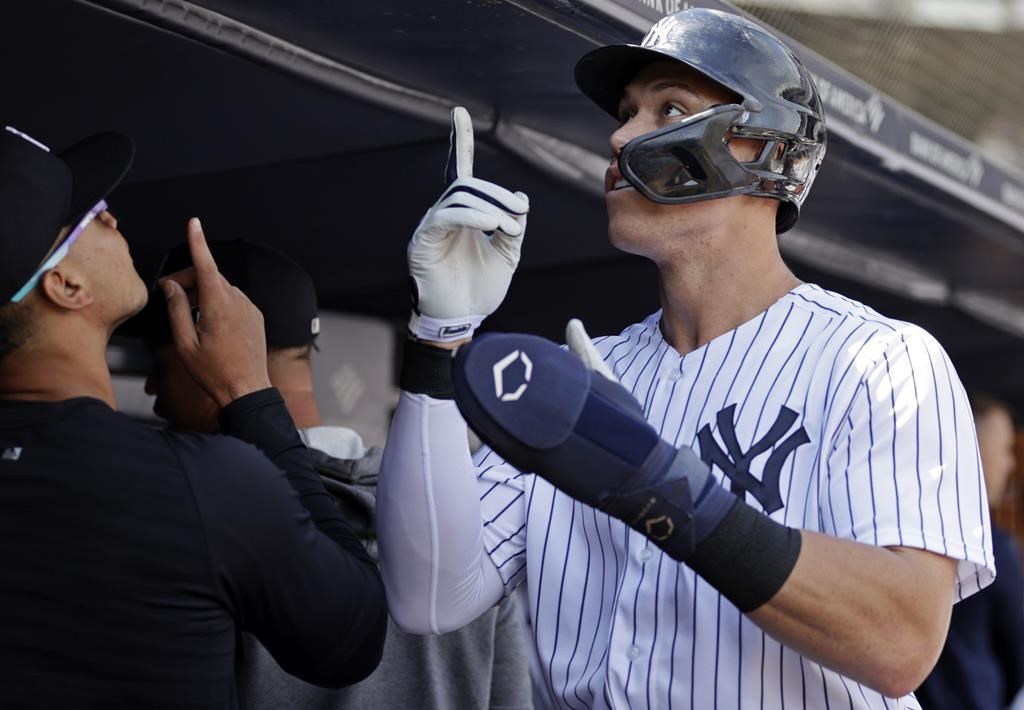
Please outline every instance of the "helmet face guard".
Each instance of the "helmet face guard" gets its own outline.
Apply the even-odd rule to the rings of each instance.
[[[649,200],[665,204],[680,204],[741,194],[791,199],[809,187],[809,178],[813,177],[816,145],[801,146],[769,131],[744,131],[744,124],[749,116],[747,109],[737,103],[712,107],[679,123],[633,138],[621,151],[618,162],[623,177]],[[729,137],[747,137],[763,141],[764,145],[753,161],[741,162],[728,150]]]
[[[726,141],[731,126],[747,113],[742,106],[731,104],[711,108],[679,123],[637,137],[625,145],[618,160],[620,170],[624,178],[647,198],[659,203],[678,204],[749,192],[758,181],[757,177],[736,160],[729,151]]]

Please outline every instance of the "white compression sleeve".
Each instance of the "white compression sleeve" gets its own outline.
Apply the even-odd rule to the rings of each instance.
[[[504,586],[496,567],[485,552],[477,481],[467,442],[467,428],[454,402],[402,391],[383,456],[377,496],[377,527],[382,576],[385,584],[390,613],[400,627],[412,633],[446,633],[470,622],[503,598]]]

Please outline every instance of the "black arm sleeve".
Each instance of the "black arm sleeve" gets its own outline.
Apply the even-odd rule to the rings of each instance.
[[[333,499],[326,490],[314,467],[309,451],[302,441],[280,394],[276,388],[268,388],[237,399],[222,409],[219,419],[222,432],[258,447],[285,475],[291,485],[298,493],[303,506],[308,510],[315,526],[353,554],[373,564],[354,532],[343,519]]]
[[[189,479],[201,517],[211,561],[213,583],[241,629],[255,634],[287,672],[316,685],[341,686],[361,680],[376,667],[382,652],[386,621],[384,593],[377,569],[342,518],[314,472],[307,453],[276,390],[264,390],[236,401],[221,415],[225,430],[256,441],[289,472],[284,474],[254,448],[229,437],[179,437],[174,447]]]

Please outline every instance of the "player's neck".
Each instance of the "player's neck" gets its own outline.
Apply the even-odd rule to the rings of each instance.
[[[668,343],[680,353],[685,354],[754,318],[801,283],[783,262],[773,234],[772,239],[738,239],[730,244],[728,237],[711,241],[699,256],[692,254],[659,265],[659,282],[662,311],[662,332]]]
[[[116,408],[113,386],[106,358],[107,339],[98,333],[82,333],[68,327],[58,338],[35,338],[5,359],[0,367],[0,399],[34,401],[60,401],[77,397],[91,397],[103,401],[112,408]]]
[[[312,371],[308,360],[295,358],[287,353],[271,352],[268,356],[268,372],[272,386],[278,389],[297,428],[303,429],[321,425],[321,420],[313,389]]]
[[[322,423],[313,391],[304,390],[284,389],[278,387],[287,408],[297,428],[304,429],[313,427],[322,425]]]

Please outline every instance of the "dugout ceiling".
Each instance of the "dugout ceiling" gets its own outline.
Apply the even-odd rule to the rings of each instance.
[[[59,147],[94,129],[120,129],[136,138],[137,165],[112,201],[144,277],[154,274],[161,252],[183,239],[185,218],[198,213],[211,238],[245,237],[287,250],[312,273],[324,306],[404,320],[407,303],[403,254],[409,233],[438,193],[447,145],[447,114],[454,102],[468,105],[477,123],[477,174],[530,194],[533,204],[521,272],[492,327],[534,331],[556,338],[567,316],[582,315],[595,333],[616,330],[657,307],[654,271],[646,262],[616,253],[606,242],[601,185],[611,121],[578,94],[570,77],[576,59],[598,43],[640,39],[643,29],[680,2],[657,0],[288,0],[5,0],[0,39],[4,84],[2,120]],[[1024,341],[1024,179],[805,49],[802,53],[823,89],[831,132],[828,158],[797,233],[783,238],[783,249],[800,276],[841,289],[892,315],[919,321],[941,337],[968,381],[1024,401],[1024,373],[1015,376]],[[724,8],[724,3],[705,0],[691,4]]]

